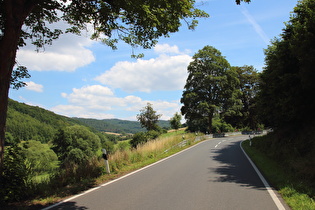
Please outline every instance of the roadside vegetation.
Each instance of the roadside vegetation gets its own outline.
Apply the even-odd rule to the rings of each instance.
[[[88,159],[82,168],[79,164],[71,163],[67,163],[65,167],[61,167],[61,170],[57,170],[44,174],[34,176],[28,173],[27,165],[23,168],[21,168],[23,161],[20,156],[13,158],[11,162],[5,161],[12,168],[16,171],[12,174],[16,177],[8,177],[11,181],[12,188],[7,188],[6,194],[1,194],[9,201],[9,196],[19,196],[6,203],[2,203],[3,208],[16,209],[14,208],[25,209],[38,209],[58,201],[66,197],[90,188],[104,182],[114,179],[127,173],[157,161],[173,154],[195,143],[196,133],[187,133],[183,130],[163,134],[159,137],[142,144],[136,148],[132,148],[127,141],[121,142],[117,145],[125,145],[119,146],[109,156],[109,162],[111,174],[106,173],[103,160],[100,156]],[[20,152],[20,147],[11,147],[7,149],[8,153],[5,157],[12,157]],[[12,185],[13,180],[22,183],[26,183],[22,186]]]
[[[294,160],[290,154],[288,154],[282,158],[277,157],[277,153],[272,145],[272,141],[274,141],[274,134],[270,134],[265,136],[256,137],[252,139],[252,147],[249,143],[249,140],[243,141],[242,146],[270,184],[273,187],[278,191],[289,206],[294,210],[310,210],[315,209],[315,186],[313,181],[314,171],[314,167],[310,167],[309,165],[311,161],[307,158],[301,158],[298,160]]]

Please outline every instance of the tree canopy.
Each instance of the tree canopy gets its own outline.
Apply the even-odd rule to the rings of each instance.
[[[208,124],[208,132],[212,132],[212,119],[215,113],[219,113],[222,115],[231,114],[231,112],[237,112],[240,107],[239,101],[237,97],[239,93],[236,88],[239,83],[235,71],[230,66],[227,60],[222,56],[220,51],[211,46],[206,46],[200,50],[193,56],[193,60],[188,67],[188,76],[183,94],[181,100],[182,106],[181,111],[187,120],[188,125],[195,120],[204,120],[206,117]]]
[[[162,115],[160,114],[156,114],[156,112],[153,108],[152,104],[148,103],[147,102],[147,106],[140,110],[140,114],[137,115],[137,118],[141,125],[141,126],[145,128],[149,131],[154,130],[158,130],[158,126],[157,123],[159,119]]]
[[[172,118],[170,120],[171,127],[176,130],[178,130],[181,126],[181,121],[182,117],[177,111]]]
[[[260,97],[260,105],[262,112],[269,114],[263,116],[265,123],[272,127],[281,129],[287,127],[302,127],[314,121],[315,111],[314,113],[315,101],[313,96],[315,88],[315,84],[314,80],[315,76],[314,66],[315,62],[315,52],[313,48],[315,44],[315,34],[314,36],[315,26],[314,12],[315,0],[303,0],[296,7],[280,38],[274,39],[272,43],[265,52],[266,56],[265,60],[266,66],[262,74],[261,79],[262,79]]]
[[[239,98],[241,101],[242,106],[241,107],[240,112],[235,115],[225,115],[224,120],[229,123],[234,127],[243,128],[248,128],[252,130],[257,130],[259,125],[260,121],[257,116],[258,115],[257,106],[257,94],[259,90],[259,77],[260,75],[254,67],[245,65],[241,67],[235,66],[231,67],[235,70],[239,83],[238,88],[240,92]]]

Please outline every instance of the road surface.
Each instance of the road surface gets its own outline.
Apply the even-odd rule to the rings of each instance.
[[[234,210],[266,210],[281,209],[281,206],[277,206],[261,180],[244,154],[240,147],[240,142],[249,136],[237,136],[235,137],[215,138],[204,141],[184,151],[173,156],[113,182],[108,183],[93,189],[80,195],[76,196],[54,206],[51,206],[46,209],[76,209],[115,210],[206,210],[212,209],[217,210],[231,209]]]

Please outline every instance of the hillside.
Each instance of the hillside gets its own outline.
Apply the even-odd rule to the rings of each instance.
[[[59,115],[52,112],[36,106],[32,106],[9,99],[7,117],[7,123],[6,130],[17,141],[34,139],[32,140],[38,140],[42,142],[46,142],[50,141],[58,130],[63,127],[78,124],[83,125],[83,123],[74,119]]]
[[[104,132],[123,133],[134,133],[142,131],[145,131],[145,129],[141,127],[140,123],[137,121],[132,121],[116,119],[108,119],[98,120],[94,119],[78,118],[73,118],[97,130],[98,131]],[[162,121],[159,121],[158,125],[163,128],[169,128],[170,126],[169,121],[165,121],[161,120]]]
[[[68,126],[77,124],[86,126],[93,130],[97,132],[131,133],[135,133],[144,130],[137,121],[131,121],[115,119],[108,119],[102,120],[78,118],[71,118],[59,115],[52,112],[36,106],[32,106],[9,99],[8,109],[7,126],[7,132],[11,137],[14,141],[29,140],[38,140],[44,143],[49,142],[54,136],[59,129]],[[169,128],[169,121],[160,121],[159,124],[162,128]]]

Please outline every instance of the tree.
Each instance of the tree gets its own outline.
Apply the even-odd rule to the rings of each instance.
[[[242,128],[247,127],[251,129],[257,129],[258,123],[259,123],[256,103],[257,99],[257,95],[259,88],[259,73],[255,70],[253,66],[248,66],[247,65],[240,67],[236,66],[232,67],[235,71],[239,80],[239,84],[238,88],[242,94],[239,95],[242,103],[242,107],[240,111],[240,115],[229,116],[225,116],[224,120],[229,123],[236,127]]]
[[[63,21],[69,24],[69,28],[64,31],[78,34],[89,25],[93,25],[94,31],[91,38],[100,40],[115,50],[118,40],[122,40],[133,47],[141,46],[145,48],[149,48],[155,45],[159,37],[164,36],[168,37],[170,33],[178,31],[181,24],[181,18],[185,20],[191,30],[198,24],[196,18],[203,17],[209,17],[206,13],[194,7],[195,0],[177,1],[165,0],[147,1],[125,0],[118,0],[114,1],[110,0],[77,0],[73,1],[67,0],[0,0],[0,96],[1,100],[0,107],[0,171],[3,164],[4,145],[6,116],[10,83],[12,82],[15,87],[24,86],[17,79],[28,76],[25,72],[25,67],[19,65],[17,72],[22,69],[22,74],[13,74],[13,69],[16,63],[16,53],[19,48],[24,46],[30,39],[32,44],[41,49],[46,44],[51,44],[53,40],[58,38],[63,32],[61,29],[52,29],[48,26],[54,22]]]
[[[58,158],[55,152],[50,148],[48,144],[42,144],[41,142],[33,140],[28,140],[30,141],[24,141],[18,144],[21,148],[21,153],[25,158],[27,161],[32,172],[38,174],[36,175],[43,174],[54,171],[58,167],[59,161],[58,163]]]
[[[156,114],[156,111],[153,109],[152,104],[148,103],[147,102],[147,106],[140,110],[140,114],[137,115],[137,120],[140,122],[141,126],[147,129],[147,131],[156,130],[158,130],[159,126],[158,127],[157,123],[159,119],[162,115],[160,114]]]
[[[181,126],[181,122],[182,116],[178,113],[176,112],[172,118],[170,120],[171,127],[176,130],[178,130]]]
[[[64,167],[67,165],[80,164],[84,163],[96,155],[97,151],[100,151],[100,145],[101,147],[100,139],[98,136],[90,131],[84,126],[75,125],[73,126],[69,126],[59,130],[58,134],[57,134],[52,143],[54,144],[52,148],[57,155],[59,160],[61,161],[62,167]]]
[[[265,60],[266,66],[261,76],[260,94],[260,110],[265,123],[275,129],[293,128],[295,129],[303,127],[314,121],[315,114],[314,110],[315,104],[315,100],[313,96],[315,87],[314,59],[315,55],[313,47],[315,43],[315,37],[314,33],[315,27],[314,12],[315,0],[305,0],[298,3],[280,38],[275,39],[265,52]]]
[[[188,76],[183,94],[181,100],[182,106],[181,111],[187,120],[188,127],[193,121],[195,125],[198,122],[203,121],[206,117],[208,126],[208,132],[212,133],[212,119],[215,113],[220,113],[222,116],[236,112],[241,102],[237,99],[238,95],[238,91],[236,88],[239,83],[239,81],[234,70],[230,68],[230,65],[223,55],[222,56],[220,51],[210,46],[206,46],[200,50],[193,56],[193,60],[188,67]]]

